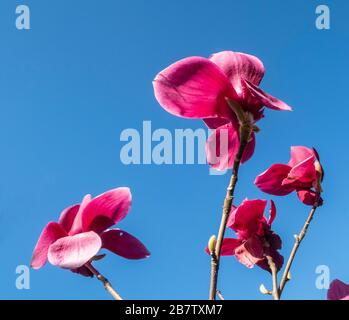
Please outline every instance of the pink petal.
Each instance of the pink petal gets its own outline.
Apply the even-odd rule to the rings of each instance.
[[[73,269],[78,268],[82,266],[97,254],[100,249],[102,245],[102,241],[98,234],[92,231],[78,234],[71,236],[67,236],[59,239],[55,242],[49,247],[48,255],[48,259],[51,264],[62,268]]]
[[[254,182],[259,189],[269,194],[281,196],[286,195],[294,191],[294,187],[291,187],[282,185],[282,182],[287,176],[291,170],[290,166],[282,164],[274,164],[268,169],[257,177]]]
[[[315,156],[313,155],[308,158],[302,162],[293,167],[286,178],[282,181],[282,185],[291,187],[291,186],[295,188],[300,187],[306,188],[307,187],[312,187],[315,180],[316,182],[317,176],[316,171],[314,163],[315,163]]]
[[[239,139],[239,132],[237,128],[231,122],[216,129],[209,137],[206,144],[206,151],[207,161],[211,166],[217,170],[225,170],[233,167],[235,158],[238,152],[240,142]],[[245,149],[241,162],[242,164],[251,158],[254,152],[255,146],[255,136],[253,132],[250,141]]]
[[[227,227],[232,229],[237,232],[240,238],[247,239],[254,235],[259,229],[260,225],[263,220],[264,216],[264,211],[267,204],[267,200],[247,200],[246,198],[238,208],[232,211],[228,219]]]
[[[67,233],[69,233],[74,222],[74,220],[79,210],[80,206],[81,205],[74,205],[70,207],[69,207],[62,212],[59,219],[59,222],[58,222]]]
[[[189,118],[212,118],[217,117],[230,118],[233,113],[228,106],[226,102],[225,97],[235,98],[236,94],[232,86],[228,79],[218,67],[208,59],[200,57],[190,57],[181,60],[171,65],[157,75],[153,83],[156,98],[161,106],[168,112],[177,116]]]
[[[235,256],[238,260],[238,261],[246,266],[246,267],[251,268],[256,264],[261,261],[264,257],[264,253],[262,245],[257,237],[253,237],[235,249]]]
[[[333,281],[332,281],[330,285],[330,287],[327,293],[327,299],[330,300],[349,300],[349,285],[337,279]]]
[[[45,227],[42,232],[36,245],[33,252],[31,263],[31,267],[35,269],[39,269],[46,263],[49,246],[53,243],[58,239],[67,235],[63,228],[59,224],[55,222],[49,222]]]
[[[271,205],[269,213],[268,225],[271,226],[274,220],[275,220],[276,214],[276,208],[275,204],[273,200],[271,200]]]
[[[79,209],[75,216],[73,223],[69,232],[69,235],[74,235],[83,232],[82,227],[82,215],[85,208],[91,201],[92,198],[90,194],[86,194],[88,195],[85,195],[79,207]]]
[[[315,155],[314,151],[312,149],[302,146],[292,146],[291,149],[291,156],[290,160],[288,164],[289,166],[293,167],[297,165],[310,157]]]
[[[122,220],[127,214],[130,208],[132,199],[131,193],[129,188],[124,187],[122,188],[117,188],[106,192],[100,195],[89,202],[86,206],[82,213],[82,227],[83,231],[94,231],[98,233],[103,231]]]
[[[210,59],[213,62],[222,70],[229,79],[233,85],[234,89],[239,93],[243,90],[242,89],[241,79],[246,79],[256,85],[259,85],[264,75],[264,67],[262,62],[255,56],[238,52],[226,51],[222,51],[211,56]]]
[[[315,204],[317,195],[316,194],[314,191],[308,190],[298,190],[297,193],[297,195],[300,201],[306,205],[308,205],[312,206]],[[323,204],[323,200],[321,197],[319,200],[319,205],[321,205]]]
[[[118,229],[114,229],[105,231],[101,234],[102,242],[102,247],[109,250],[114,253],[125,258],[130,259],[141,259],[149,257],[151,253],[147,249],[138,239],[126,232],[122,230]]]
[[[237,239],[231,238],[224,238],[223,241],[220,254],[222,256],[230,256],[235,255],[235,251],[242,243],[242,241]]]
[[[245,83],[248,89],[253,96],[257,99],[259,99],[260,103],[268,108],[275,110],[284,111],[292,111],[292,108],[282,101],[277,98],[276,98],[265,92],[257,86],[245,79]]]
[[[258,86],[264,75],[264,67],[262,62],[257,57],[247,54],[229,51],[224,51],[212,55],[210,58],[211,61],[218,65],[220,69],[224,72],[231,82],[238,96],[237,101],[247,110],[253,113],[256,121],[262,117],[260,116],[262,105],[259,100],[254,97],[248,89],[244,81],[245,78]]]

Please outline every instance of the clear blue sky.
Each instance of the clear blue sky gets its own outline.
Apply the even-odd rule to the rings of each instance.
[[[293,280],[287,287],[284,297],[290,299],[324,299],[326,292],[315,288],[315,268],[319,265],[329,265],[333,277],[349,282],[347,183],[348,179],[347,120],[349,113],[347,94],[349,45],[348,40],[348,24],[349,4],[345,1],[210,0],[190,1],[131,0],[123,1],[52,1],[16,1],[2,0],[0,4],[0,147],[0,219],[1,231],[0,298],[37,299],[101,299],[109,298],[96,279],[87,279],[48,265],[38,271],[31,271],[31,290],[16,290],[16,265],[29,264],[32,250],[43,227],[50,220],[56,220],[62,208],[80,201],[85,193],[97,194],[116,186],[129,186],[133,193],[133,210],[120,226],[143,240],[153,255],[146,261],[129,261],[110,255],[96,266],[106,275],[126,299],[207,299],[210,260],[203,250],[209,237],[218,230],[221,207],[228,176],[210,176],[206,165],[152,165],[126,166],[120,163],[120,132],[127,128],[141,129],[143,120],[151,120],[154,128],[205,128],[202,122],[173,117],[160,108],[153,95],[152,80],[156,73],[174,61],[190,55],[207,55],[222,50],[243,51],[262,58],[267,70],[262,87],[294,107],[294,113],[268,112],[260,125],[255,156],[241,169],[241,177],[237,190],[237,203],[245,197],[271,199],[253,185],[254,177],[273,163],[289,161],[289,145],[316,146],[321,155],[326,174],[324,184],[325,205],[318,212],[294,265]],[[259,268],[249,270],[230,257],[223,258],[219,286],[227,299],[263,299],[258,290],[260,283],[270,286],[270,276]],[[299,231],[309,210],[292,195],[285,198],[275,198],[279,213],[273,228],[283,237],[283,254],[288,254],[294,241],[292,235]],[[14,27],[16,4],[29,4],[31,11],[31,31],[19,31]],[[315,7],[326,2],[331,6],[331,30],[320,31],[315,28]]]

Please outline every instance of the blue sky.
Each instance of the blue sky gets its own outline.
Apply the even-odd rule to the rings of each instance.
[[[153,254],[146,261],[128,261],[113,255],[96,264],[126,299],[207,299],[209,278],[209,257],[202,251],[210,235],[217,232],[228,176],[210,176],[206,165],[149,165],[125,166],[120,161],[120,132],[127,128],[141,129],[143,120],[150,120],[154,129],[205,128],[202,122],[173,117],[160,108],[153,95],[152,80],[155,74],[171,63],[186,56],[197,55],[205,56],[221,50],[240,51],[256,55],[263,60],[267,71],[261,87],[293,106],[293,113],[268,112],[259,125],[262,130],[258,135],[255,155],[242,169],[236,196],[237,203],[246,197],[270,199],[253,185],[253,179],[273,162],[288,162],[290,145],[317,146],[326,172],[324,184],[325,205],[319,210],[294,264],[293,279],[285,289],[284,299],[324,299],[327,291],[315,288],[317,265],[328,265],[332,277],[349,282],[347,182],[349,178],[346,119],[349,115],[346,99],[349,46],[347,39],[349,4],[340,0],[324,1],[231,0],[169,1],[152,0],[104,1],[16,1],[2,0],[0,6],[0,109],[0,143],[2,150],[0,160],[0,246],[2,254],[0,268],[0,298],[35,299],[109,299],[98,281],[81,277],[47,264],[42,270],[30,272],[30,290],[17,290],[15,284],[17,265],[29,264],[32,250],[43,227],[48,221],[57,219],[62,209],[81,200],[86,192],[95,195],[118,186],[130,186],[133,194],[132,212],[119,226],[142,239]],[[258,268],[249,270],[230,256],[222,259],[219,287],[227,299],[266,299],[257,291],[261,282],[270,287],[270,276]],[[293,243],[292,235],[299,231],[309,211],[294,195],[275,199],[279,211],[273,228],[283,237],[283,254],[287,256]],[[15,28],[15,9],[17,4],[27,4],[31,10],[31,30],[21,32]],[[331,30],[321,31],[315,28],[315,7],[327,2],[331,10]]]

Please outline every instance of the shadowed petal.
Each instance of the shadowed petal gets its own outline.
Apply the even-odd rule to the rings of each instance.
[[[270,256],[272,257],[273,261],[275,264],[278,271],[282,268],[284,261],[284,257],[276,250],[272,248],[270,248],[269,251]],[[268,263],[266,258],[264,259],[259,261],[257,264],[259,267],[271,273],[271,271]]]
[[[247,87],[253,96],[260,101],[260,103],[268,108],[275,110],[282,111],[292,111],[292,108],[282,101],[277,98],[276,98],[265,92],[257,86],[245,79],[245,83]]]
[[[75,269],[71,269],[72,272],[75,273],[79,274],[86,277],[93,277],[93,273],[85,266],[81,266],[81,267]]]
[[[67,208],[61,214],[58,222],[67,233],[69,233],[73,225],[74,221],[75,218],[79,210],[80,206],[80,205],[77,204]]]
[[[104,193],[95,198],[88,203],[82,213],[82,227],[83,231],[93,231],[100,233],[115,224],[122,220],[127,214],[130,208],[132,199],[131,193],[129,188],[124,187],[111,190]]]
[[[316,200],[316,192],[309,190],[298,190],[297,193],[297,195],[300,201],[306,205],[308,205],[312,206],[315,204]],[[320,196],[319,203],[320,207],[323,203],[323,200]]]
[[[48,255],[48,259],[51,264],[63,268],[71,269],[75,269],[81,267],[93,257],[97,254],[101,247],[102,243],[101,239],[98,234],[92,231],[78,234],[71,236],[67,236],[59,239],[55,242],[49,247]]]
[[[232,211],[228,219],[227,227],[232,229],[237,232],[240,238],[247,239],[254,235],[259,229],[260,225],[263,220],[264,216],[264,211],[267,204],[267,200],[247,200],[247,199],[242,202],[242,204]]]
[[[114,253],[125,258],[130,259],[141,259],[149,257],[150,253],[144,245],[136,238],[130,234],[122,230],[118,229],[114,229],[105,231],[101,234],[102,242],[102,247],[109,250]]]
[[[294,187],[286,186],[282,185],[282,181],[286,178],[291,170],[290,166],[282,164],[274,164],[268,169],[257,177],[255,181],[256,186],[261,190],[269,194],[281,196],[286,195],[294,191]]]
[[[224,170],[233,167],[235,158],[238,152],[240,143],[239,138],[239,133],[238,129],[231,122],[216,129],[209,137],[206,144],[206,151],[207,161],[211,166],[217,170]],[[255,135],[256,134],[252,133],[250,142],[248,144],[245,150],[242,158],[241,163],[245,162],[251,158],[254,152],[255,146]]]
[[[47,260],[47,256],[50,245],[58,239],[67,235],[63,228],[58,223],[54,222],[49,222],[45,227],[42,232],[36,245],[33,252],[31,263],[31,267],[35,269],[39,269],[45,264]]]
[[[269,214],[268,225],[271,226],[276,216],[276,208],[275,204],[273,200],[270,200],[271,204],[270,211],[269,209]]]
[[[303,161],[292,168],[287,177],[282,181],[282,185],[296,188],[298,187],[302,187],[306,188],[307,187],[311,188],[314,182],[317,178],[316,170],[314,165],[315,161],[315,157],[313,154],[312,156]]]
[[[208,59],[200,57],[190,57],[181,60],[171,65],[159,73],[156,77],[153,83],[156,98],[161,106],[170,113],[179,116],[189,118],[207,118],[218,117],[231,118],[232,112],[225,101],[225,97],[235,98],[236,94],[232,86],[228,79],[218,67]]]
[[[337,279],[333,281],[332,281],[330,285],[330,287],[327,293],[327,299],[330,300],[349,300],[349,285]]]
[[[238,261],[246,266],[246,267],[251,268],[256,264],[262,260],[264,258],[263,253],[263,248],[258,238],[257,237],[253,237],[244,242],[243,244],[236,248],[235,252],[235,256],[238,260]]]

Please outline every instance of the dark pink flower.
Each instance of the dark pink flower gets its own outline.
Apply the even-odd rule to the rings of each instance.
[[[258,87],[264,75],[264,65],[257,57],[247,54],[229,51],[224,51],[212,55],[209,59],[201,57],[191,57],[183,59],[171,65],[157,75],[154,81],[155,96],[162,107],[170,113],[182,117],[203,119],[210,129],[229,129],[228,140],[229,159],[224,155],[216,154],[216,147],[211,147],[210,144],[214,138],[208,139],[207,154],[208,162],[214,167],[221,170],[231,167],[239,146],[239,123],[234,112],[227,103],[227,99],[238,102],[245,112],[249,113],[253,123],[263,117],[263,106],[276,110],[292,110],[288,105],[263,91]],[[248,146],[243,156],[242,162],[246,161],[252,156],[255,143],[255,137],[253,132]],[[223,164],[218,161],[216,155],[223,158]]]
[[[228,220],[227,227],[235,231],[238,239],[230,238],[224,238],[221,253],[222,256],[235,256],[239,262],[251,269],[255,264],[268,271],[270,271],[266,258],[267,255],[271,256],[278,269],[281,269],[284,261],[283,257],[278,251],[282,245],[281,238],[270,229],[276,216],[276,207],[272,200],[268,219],[264,216],[264,212],[267,205],[267,200],[251,200],[245,199],[239,207],[232,209]]]
[[[299,198],[304,204],[312,205],[316,202],[317,192],[321,192],[321,183],[324,173],[320,163],[319,155],[316,150],[301,146],[293,146],[291,149],[291,158],[288,164],[275,164],[257,177],[255,183],[259,189],[269,194],[280,196],[286,195],[294,191],[296,191]],[[320,204],[322,203],[322,199],[320,199]]]
[[[330,287],[327,293],[327,299],[330,300],[349,300],[349,285],[344,283],[341,281],[337,279],[333,281],[332,281],[330,285]]]
[[[102,247],[114,253],[128,259],[140,259],[148,257],[150,253],[140,241],[125,231],[118,229],[108,229],[123,219],[127,214],[130,208],[132,197],[129,188],[118,188],[106,192],[92,199],[91,195],[86,195],[81,203],[70,207],[64,210],[61,214],[58,222],[49,222],[43,230],[35,247],[32,258],[31,265],[34,269],[39,269],[45,264],[47,260],[53,265],[68,269],[86,276],[92,276],[91,272],[83,265],[93,259]]]

